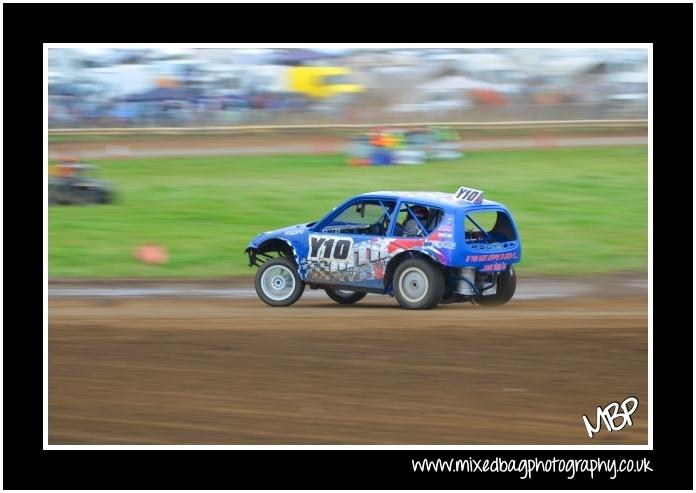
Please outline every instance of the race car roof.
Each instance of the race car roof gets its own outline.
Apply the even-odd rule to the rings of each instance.
[[[377,191],[358,195],[357,197],[363,197],[367,198],[376,197],[410,200],[441,207],[462,207],[467,208],[472,207],[476,207],[477,205],[469,203],[456,199],[453,194],[441,192],[423,191]],[[502,204],[490,200],[484,199],[480,205],[485,205],[502,206]]]

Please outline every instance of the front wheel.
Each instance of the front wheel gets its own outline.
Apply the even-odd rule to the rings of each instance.
[[[335,301],[341,304],[351,304],[361,300],[365,297],[367,293],[334,289],[325,289],[325,291],[330,298]]]
[[[255,282],[255,288],[258,295],[264,302],[271,306],[288,306],[293,304],[301,297],[305,286],[298,274],[294,263],[290,260],[286,258],[277,258],[268,261],[261,266],[256,275]]]
[[[513,296],[516,290],[516,275],[513,267],[512,266],[507,270],[498,275],[496,290],[496,294],[492,295],[478,297],[476,301],[479,305],[490,306],[498,306],[507,303]]]
[[[394,295],[401,307],[405,309],[430,309],[438,305],[442,299],[445,288],[445,283],[442,271],[432,262],[423,258],[411,258],[401,263],[396,269],[394,276]]]
[[[101,191],[88,188],[76,190],[76,203],[83,205],[96,204],[100,202]]]
[[[113,192],[106,190],[101,190],[100,193],[97,198],[97,203],[102,204],[109,204],[113,202]]]

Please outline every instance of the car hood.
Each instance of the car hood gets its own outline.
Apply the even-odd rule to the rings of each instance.
[[[282,239],[286,238],[290,239],[293,237],[306,233],[314,223],[302,223],[262,233],[259,234],[250,241],[248,247],[256,247],[268,239],[277,238]]]

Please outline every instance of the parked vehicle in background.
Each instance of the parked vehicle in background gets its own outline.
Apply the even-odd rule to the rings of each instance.
[[[77,162],[63,161],[52,168],[48,181],[48,205],[63,204],[107,204],[113,202],[114,195],[112,186],[109,182],[99,179],[96,166]]]
[[[351,82],[350,77],[351,72],[349,68],[341,67],[313,66],[304,66],[302,67],[291,67],[287,68],[287,76],[289,79],[288,90],[314,98],[323,99],[346,94],[350,94],[362,92],[365,90],[363,86]]]
[[[368,134],[353,137],[348,148],[348,163],[354,165],[418,164],[422,164],[428,160],[436,160],[457,159],[463,156],[461,151],[458,133],[453,129],[445,127],[428,127],[411,129],[395,128],[375,128]]]

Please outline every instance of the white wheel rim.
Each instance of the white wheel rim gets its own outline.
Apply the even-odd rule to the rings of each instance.
[[[429,284],[427,276],[421,269],[414,267],[410,267],[401,274],[399,281],[400,292],[404,299],[411,303],[417,303],[424,299],[428,292],[429,288]]]
[[[339,289],[335,290],[336,293],[342,296],[348,296],[354,293],[354,291],[342,290]]]
[[[267,297],[274,301],[281,301],[290,297],[295,289],[295,278],[291,270],[287,267],[280,265],[276,265],[267,269],[262,275],[260,284],[263,292]]]

